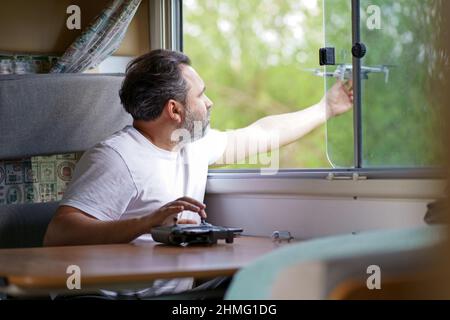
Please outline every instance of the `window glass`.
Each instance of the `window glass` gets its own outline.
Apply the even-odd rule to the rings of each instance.
[[[332,65],[323,67],[324,74],[326,74],[325,81],[325,86],[326,90],[330,89],[336,81],[335,74],[341,80],[345,81],[352,77],[352,55],[350,49],[352,45],[352,28],[351,1],[341,0],[324,0],[324,26],[325,46],[330,47],[335,49],[335,61],[336,65]],[[333,167],[352,167],[354,163],[353,123],[353,113],[349,112],[328,120],[326,125],[327,141],[327,152],[328,158]]]
[[[432,85],[441,71],[439,61],[439,51],[436,47],[439,24],[439,14],[442,0],[405,0],[399,1],[363,0],[362,5],[361,37],[369,49],[363,63],[367,66],[375,66],[385,72],[371,73],[363,81],[362,101],[363,109],[363,166],[425,166],[438,164],[439,156],[436,152],[434,144],[439,136],[437,119],[438,115],[438,106],[433,99]],[[380,21],[379,25],[372,21],[378,9],[380,13]]]
[[[432,90],[441,73],[442,55],[436,46],[441,0],[402,0],[398,1],[374,0],[362,0],[361,5],[361,41],[367,46],[367,53],[362,62],[362,123],[363,149],[362,153],[363,167],[396,167],[429,166],[438,165],[440,157],[436,144],[439,140],[439,114]],[[337,46],[337,63],[351,63],[351,14],[350,1],[325,0],[325,36],[327,44]],[[351,114],[330,120],[327,125],[328,143],[328,155],[334,166],[342,167],[352,166],[353,156],[353,127]],[[336,70],[340,65],[328,68]]]
[[[211,126],[224,131],[244,127],[265,116],[301,110],[320,101],[324,91],[323,78],[316,76],[309,68],[318,68],[318,49],[323,46],[323,17],[321,0],[285,0],[281,1],[265,0],[184,0],[183,5],[183,13],[184,51],[191,57],[193,64],[206,83],[208,95],[215,105],[211,114]],[[326,152],[325,127],[323,125],[301,140],[284,147],[280,151],[280,168],[330,168]],[[250,159],[246,164],[230,166],[239,168],[262,167],[262,163],[252,164]]]

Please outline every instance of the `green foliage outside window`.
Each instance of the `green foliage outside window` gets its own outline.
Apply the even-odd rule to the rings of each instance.
[[[344,0],[245,0],[184,0],[184,50],[190,57],[208,87],[207,94],[215,104],[211,117],[213,129],[228,130],[246,126],[264,116],[300,110],[318,102],[324,94],[324,79],[313,75],[308,68],[318,68],[318,49],[326,44],[335,46],[337,50],[337,63],[351,63],[351,20],[350,1]],[[383,74],[370,74],[368,80],[363,80],[363,157],[365,166],[425,166],[439,163],[434,141],[438,138],[439,118],[438,105],[434,102],[431,85],[439,76],[440,55],[434,47],[440,15],[439,8],[443,0],[412,0],[390,1],[361,1],[362,41],[368,45],[368,52],[363,65],[390,65],[389,80],[386,84]],[[320,127],[302,139],[282,148],[280,152],[280,168],[329,168],[332,164],[339,167],[351,167],[353,163],[353,118],[351,112],[327,122],[327,126]],[[381,30],[368,30],[365,22],[368,17],[365,9],[370,5],[378,5],[381,9]],[[260,167],[260,165],[237,165],[229,167]],[[327,79],[326,87],[331,86],[335,79]],[[326,71],[333,71],[337,67],[331,66]]]

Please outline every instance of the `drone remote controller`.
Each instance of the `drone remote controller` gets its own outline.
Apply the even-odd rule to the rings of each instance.
[[[203,244],[216,244],[219,239],[224,239],[226,243],[233,243],[235,237],[244,230],[240,228],[233,228],[217,226],[207,223],[203,219],[201,224],[176,224],[172,226],[164,226],[152,228],[151,233],[154,240],[165,244],[176,245]]]

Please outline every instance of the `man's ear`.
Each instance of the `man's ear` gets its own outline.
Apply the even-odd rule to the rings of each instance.
[[[179,124],[183,121],[184,114],[184,110],[182,104],[172,99],[171,99],[166,103],[165,108],[165,110],[169,118]]]

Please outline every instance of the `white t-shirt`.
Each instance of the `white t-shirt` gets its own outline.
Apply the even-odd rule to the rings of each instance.
[[[226,133],[215,130],[208,130],[207,134],[202,138],[186,145],[177,152],[172,152],[158,148],[132,126],[127,127],[85,152],[76,166],[72,180],[66,191],[60,204],[75,207],[100,220],[107,221],[122,220],[149,214],[167,203],[183,196],[189,196],[203,203],[207,177],[208,165],[213,163],[220,158],[225,150],[227,140]],[[193,284],[193,278],[183,278],[170,280],[157,280],[150,287],[140,291],[128,290],[121,293],[126,295],[147,294],[156,295],[182,292],[191,288]],[[187,218],[194,219],[200,222],[200,216],[196,213],[185,211],[180,214],[180,218]],[[152,241],[151,234],[145,234],[134,241]],[[111,296],[116,296],[118,292],[101,290],[102,293]]]
[[[158,148],[132,126],[127,126],[91,149],[86,151],[76,166],[72,180],[66,191],[60,204],[75,207],[100,220],[106,221],[121,220],[146,215],[156,210],[167,203],[184,196],[192,197],[202,203],[204,196],[208,169],[208,165],[213,163],[221,157],[225,149],[227,141],[226,133],[210,129],[203,138],[185,145],[177,152],[172,152]],[[185,211],[180,214],[180,218],[187,218],[194,219],[200,222],[200,216],[196,213]],[[138,240],[151,240],[150,234],[142,235]]]

